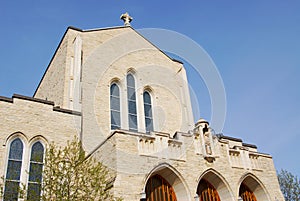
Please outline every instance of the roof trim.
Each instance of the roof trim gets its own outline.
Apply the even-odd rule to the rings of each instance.
[[[100,31],[107,30],[116,29],[129,28],[134,29],[130,26],[123,26],[107,27],[101,28],[87,29],[83,30],[85,29],[81,29],[73,26],[69,26],[67,29],[67,30],[70,29],[82,32],[87,32]]]
[[[12,99],[16,98],[30,101],[41,103],[50,105],[54,106],[54,102],[52,101],[50,101],[42,99],[31,97],[26,96],[17,94],[13,94]]]
[[[2,96],[0,96],[0,101],[9,102],[9,103],[13,103],[13,99],[11,98],[6,97]]]
[[[78,115],[76,116],[81,116],[81,112],[76,111],[67,109],[65,109],[58,107],[53,107],[53,111],[61,112],[69,114]]]
[[[173,58],[168,55],[163,51],[155,45],[149,40],[140,33],[131,27],[133,30],[134,31],[145,40],[155,48],[158,50],[168,58],[172,61],[175,62],[183,64],[184,63],[180,61]]]
[[[252,148],[257,149],[257,146],[253,144],[243,143],[242,142],[242,146]]]
[[[13,103],[14,101],[14,99],[20,99],[33,102],[49,105],[51,105],[53,107],[53,111],[65,113],[74,115],[81,116],[82,114],[81,112],[67,109],[65,109],[55,106],[57,107],[54,107],[55,103],[52,101],[50,101],[42,99],[30,97],[22,95],[17,94],[13,94],[12,98],[4,97],[5,96],[0,96],[0,101],[8,102],[9,103]]]
[[[109,27],[101,28],[90,29],[82,30],[82,32],[86,32],[101,31],[106,30],[117,29],[121,29],[126,28],[124,29],[130,28],[134,30],[131,26],[117,26],[113,27]]]
[[[172,61],[182,64],[184,64],[182,61],[172,58]]]
[[[218,135],[219,139],[225,139],[233,141],[242,142],[243,142],[242,139],[238,138],[231,137],[223,135],[219,135],[219,137]]]

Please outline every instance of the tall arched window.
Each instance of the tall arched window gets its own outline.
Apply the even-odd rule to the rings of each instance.
[[[113,83],[110,88],[110,109],[111,125],[111,129],[118,129],[121,127],[120,110],[120,95],[119,88],[117,84]]]
[[[138,130],[137,119],[136,99],[135,84],[135,80],[132,74],[128,74],[127,77],[127,89],[128,107],[128,114],[129,130],[132,131],[136,131]]]
[[[149,131],[153,131],[153,119],[152,112],[151,97],[149,93],[150,92],[145,91],[143,94],[144,106],[144,110],[145,122],[146,132],[149,133],[151,132]]]
[[[29,175],[28,186],[27,195],[27,199],[33,201],[39,201],[40,199],[41,189],[42,173],[43,169],[44,153],[44,146],[39,142],[37,142],[33,144],[31,151],[30,164]]]
[[[20,183],[20,179],[22,163],[23,149],[23,144],[22,142],[18,137],[11,142],[10,147],[8,161],[7,170],[5,179],[4,200],[5,201],[16,201],[18,200],[18,196]]]

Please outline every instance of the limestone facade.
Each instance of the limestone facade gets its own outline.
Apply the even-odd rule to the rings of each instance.
[[[237,200],[240,195],[240,187],[243,182],[254,194],[257,200],[266,201],[284,200],[279,188],[276,173],[271,155],[259,153],[255,145],[245,144],[242,140],[212,133],[208,123],[201,118],[195,125],[188,87],[188,82],[183,64],[171,58],[158,49],[132,28],[128,26],[102,29],[85,30],[69,27],[65,33],[33,97],[15,95],[11,98],[0,97],[0,111],[2,119],[0,121],[0,139],[2,143],[0,154],[0,164],[2,176],[6,173],[9,144],[16,137],[21,138],[25,146],[24,161],[28,161],[30,146],[34,141],[39,140],[45,145],[52,141],[62,145],[74,135],[78,136],[87,152],[102,162],[116,175],[112,189],[113,193],[129,201],[140,200],[146,192],[147,183],[152,176],[159,175],[167,181],[173,188],[178,201],[197,199],[197,191],[200,181],[204,180],[210,183],[216,190],[222,201]],[[127,79],[128,73],[134,77],[137,130],[133,132],[130,128]],[[111,129],[111,87],[113,83],[119,87],[120,109],[120,124],[118,129]],[[151,132],[147,132],[145,120],[145,109],[143,95],[145,91],[149,92],[151,99],[151,104],[153,128]],[[22,171],[28,170],[28,162],[22,165]],[[27,178],[26,174],[22,174],[22,181],[26,182]]]
[[[2,176],[6,175],[8,163],[9,151],[12,141],[18,138],[21,139],[23,146],[23,156],[20,179],[21,183],[26,184],[28,180],[29,164],[32,145],[37,142],[41,142],[45,148],[50,142],[54,142],[60,146],[65,146],[67,141],[74,139],[74,134],[78,135],[80,128],[78,122],[80,122],[81,113],[56,107],[54,107],[54,102],[14,94],[12,98],[0,97],[0,114],[1,118],[0,123],[0,140],[1,144],[0,153],[0,175]]]

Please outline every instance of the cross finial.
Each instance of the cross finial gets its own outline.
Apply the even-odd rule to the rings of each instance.
[[[121,18],[124,22],[124,26],[130,26],[130,22],[131,22],[133,18],[132,18],[127,12],[123,14],[120,16],[120,20]]]

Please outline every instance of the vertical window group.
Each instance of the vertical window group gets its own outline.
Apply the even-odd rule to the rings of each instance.
[[[136,82],[135,78],[132,73],[128,73],[126,76],[127,101],[128,111],[127,109],[128,115],[128,127],[129,131],[138,132],[138,118],[143,115],[137,114],[137,103]],[[121,92],[118,83],[114,82],[110,86],[110,126],[111,130],[120,129],[121,127],[121,101],[120,94]],[[143,107],[144,111],[145,133],[149,133],[154,130],[153,121],[153,112],[151,96],[150,92],[146,89],[143,93]]]

